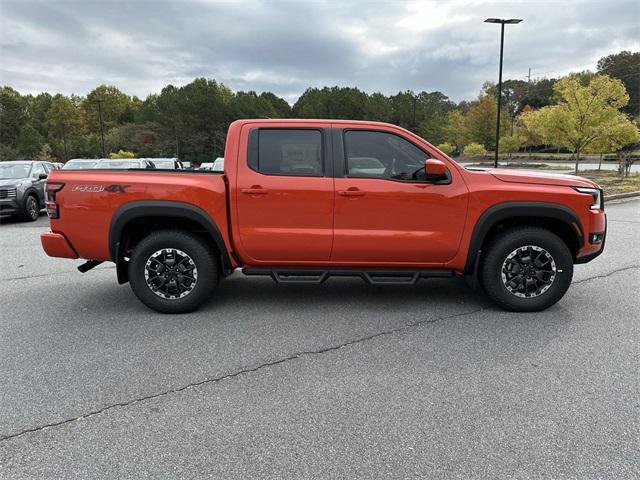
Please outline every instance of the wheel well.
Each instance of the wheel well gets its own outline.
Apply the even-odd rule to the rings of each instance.
[[[116,266],[118,283],[122,284],[128,282],[128,258],[138,243],[152,232],[160,230],[180,230],[187,231],[201,238],[204,242],[214,253],[220,257],[221,274],[226,275],[229,270],[227,257],[219,248],[215,239],[207,228],[196,220],[179,216],[150,216],[148,217],[138,217],[131,219],[123,225],[120,236],[117,240],[117,247],[114,259]]]
[[[24,193],[23,198],[26,202],[26,198],[27,200],[28,196],[32,196],[35,197],[35,198],[38,203],[39,206],[41,204],[40,199],[37,192],[34,188],[30,188]]]
[[[541,217],[520,217],[516,216],[502,220],[493,225],[487,232],[482,243],[481,250],[485,250],[485,245],[491,241],[496,236],[508,229],[525,226],[532,226],[546,229],[557,235],[568,247],[575,261],[578,250],[580,246],[578,232],[569,224],[561,220],[555,218]]]
[[[128,257],[138,243],[153,231],[170,229],[175,230],[183,230],[194,234],[201,238],[217,254],[221,253],[216,245],[215,241],[205,227],[196,221],[188,218],[167,216],[168,217],[139,217],[131,220],[124,225],[119,239],[120,245],[120,254],[125,257]]]

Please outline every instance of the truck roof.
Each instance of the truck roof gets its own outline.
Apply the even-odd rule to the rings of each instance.
[[[331,119],[316,119],[282,118],[264,119],[266,118],[258,118],[254,119],[243,119],[234,121],[233,124],[239,124],[254,123],[258,122],[263,123],[298,123],[302,124],[317,123],[324,123],[347,124],[351,125],[355,124],[384,126],[398,128],[398,126],[384,122],[365,120],[353,120]]]

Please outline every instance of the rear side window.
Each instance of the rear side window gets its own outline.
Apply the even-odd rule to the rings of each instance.
[[[323,176],[323,169],[322,134],[319,130],[303,129],[261,129],[257,132],[257,155],[250,155],[249,166],[260,173],[271,175],[296,176]]]

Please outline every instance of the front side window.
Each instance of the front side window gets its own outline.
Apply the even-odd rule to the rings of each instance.
[[[41,174],[45,174],[47,173],[42,163],[36,163],[32,171],[32,177],[35,179],[39,179],[39,175]]]
[[[357,130],[353,130],[344,132],[344,140],[347,165],[347,176],[359,178],[381,178],[410,181],[424,181],[426,177],[424,169],[424,164],[429,155],[410,142],[397,135],[385,132]]]
[[[261,129],[258,133],[258,146],[257,165],[251,165],[251,167],[261,173],[272,175],[299,176],[322,176],[323,172],[322,165],[322,135],[320,131],[316,130],[288,129]]]

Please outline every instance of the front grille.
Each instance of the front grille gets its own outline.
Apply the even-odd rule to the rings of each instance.
[[[0,189],[0,199],[13,198],[17,197],[17,190],[18,189],[15,188],[11,189]]]

